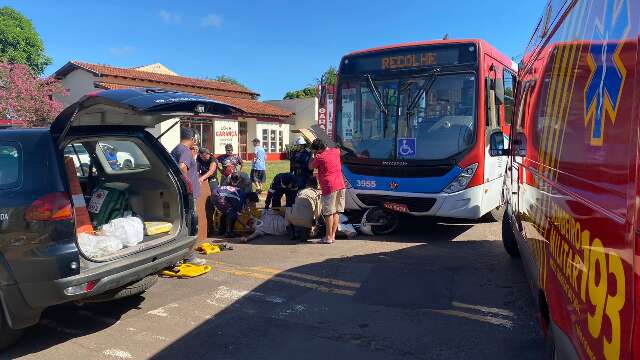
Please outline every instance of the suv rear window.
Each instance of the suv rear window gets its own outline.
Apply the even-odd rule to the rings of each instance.
[[[21,175],[22,171],[21,166],[21,160],[22,156],[18,146],[10,143],[0,143],[0,189],[8,189],[18,187],[21,182]]]

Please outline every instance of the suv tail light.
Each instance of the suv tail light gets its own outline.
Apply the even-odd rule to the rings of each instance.
[[[66,192],[53,192],[45,195],[34,201],[28,209],[26,210],[25,217],[27,221],[48,221],[69,220],[73,220],[73,207]]]
[[[183,174],[182,173],[181,177],[183,181],[184,181],[187,186],[187,192],[190,194],[194,193],[193,192],[193,185],[189,178]]]

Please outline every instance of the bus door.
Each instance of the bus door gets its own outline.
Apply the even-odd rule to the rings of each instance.
[[[506,157],[493,157],[489,156],[489,145],[491,134],[495,132],[503,131],[503,126],[506,126],[504,118],[504,85],[503,78],[504,66],[490,56],[485,55],[484,70],[485,77],[484,81],[485,87],[485,146],[484,169],[484,183],[489,185],[485,187],[486,192],[483,197],[482,204],[483,211],[488,211],[500,205],[504,202],[502,191],[503,179],[506,167]],[[504,136],[508,136],[508,131]]]
[[[504,157],[490,157],[488,154],[490,135],[494,132],[503,130],[504,118],[503,106],[504,98],[503,73],[504,69],[502,65],[486,54],[485,59],[485,111],[485,147],[484,182],[486,183],[503,176],[506,163]]]

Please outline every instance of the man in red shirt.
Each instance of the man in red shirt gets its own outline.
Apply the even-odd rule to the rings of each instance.
[[[345,204],[345,187],[343,175],[341,169],[340,151],[336,148],[328,148],[321,139],[315,139],[310,148],[313,155],[313,159],[309,164],[309,169],[313,170],[316,169],[318,181],[321,189],[322,213],[325,219],[326,227],[326,238],[321,242],[329,244],[335,242],[335,236],[339,222],[339,213],[344,212]]]

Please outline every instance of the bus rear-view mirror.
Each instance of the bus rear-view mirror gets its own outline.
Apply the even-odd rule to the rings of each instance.
[[[500,156],[504,156],[508,154],[505,144],[505,140],[504,135],[502,131],[497,131],[490,134],[490,147],[489,152],[490,156],[495,157]]]
[[[514,137],[512,141],[512,145],[513,155],[517,156],[522,157],[526,156],[526,151],[527,143],[525,134],[522,132],[517,132]]]

